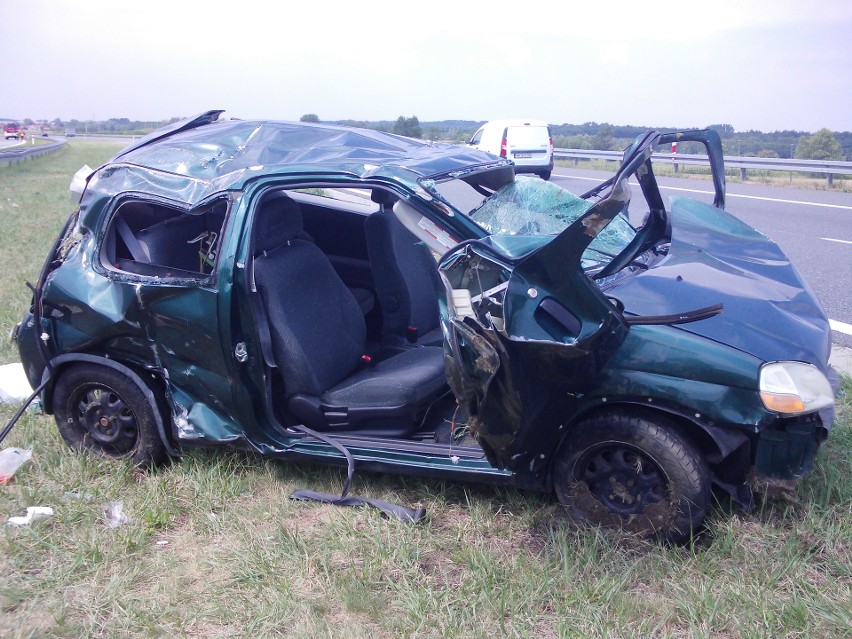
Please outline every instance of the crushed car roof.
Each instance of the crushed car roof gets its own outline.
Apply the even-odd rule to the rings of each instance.
[[[222,111],[211,111],[197,117],[158,131],[123,150],[111,160],[110,164],[129,164],[215,183],[220,188],[238,188],[246,171],[256,174],[317,172],[348,173],[360,177],[381,176],[416,185],[417,179],[478,165],[509,164],[485,153],[465,147],[417,140],[378,131],[322,124],[277,121],[217,119]]]

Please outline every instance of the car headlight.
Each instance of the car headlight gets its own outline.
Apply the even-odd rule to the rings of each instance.
[[[814,412],[833,404],[833,395],[831,387],[825,375],[813,365],[800,362],[775,362],[763,365],[760,370],[759,383],[760,395],[764,405],[769,410],[787,415],[799,415]]]

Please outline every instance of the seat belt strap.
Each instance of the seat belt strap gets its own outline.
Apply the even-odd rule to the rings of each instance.
[[[297,425],[292,428],[332,446],[344,455],[347,463],[347,478],[342,491],[340,495],[319,492],[306,489],[300,489],[293,492],[289,498],[302,501],[314,501],[348,507],[369,505],[376,508],[389,517],[395,517],[406,523],[415,523],[423,519],[425,515],[425,508],[411,508],[376,499],[354,496],[350,496],[349,492],[353,478],[355,466],[354,458],[349,450],[340,443],[325,435],[302,425]]]
[[[120,216],[116,216],[116,228],[127,249],[129,250],[134,261],[144,263],[150,264],[150,256],[146,248],[135,236],[124,219]]]
[[[270,368],[276,368],[273,352],[271,333],[267,316],[263,302],[261,293],[258,291],[254,277],[254,259],[251,264],[249,297],[255,322],[262,355],[266,366]]]

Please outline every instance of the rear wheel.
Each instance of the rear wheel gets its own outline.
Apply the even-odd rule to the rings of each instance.
[[[670,421],[662,417],[649,418],[622,413],[610,413],[592,417],[578,424],[562,452],[554,470],[554,482],[557,495],[573,518],[581,522],[622,529],[647,537],[656,537],[673,542],[683,541],[701,524],[706,515],[710,497],[709,471],[700,453],[691,442],[679,434]]]
[[[76,365],[62,373],[56,384],[53,395],[53,410],[60,434],[69,446],[75,449],[88,449],[107,457],[130,460],[138,466],[148,466],[167,460],[167,451],[158,431],[156,419],[157,408],[137,381],[117,370],[94,364],[85,363]]]
[[[547,170],[549,171],[543,171],[538,174],[542,179],[546,181],[550,179],[551,177],[551,171]]]

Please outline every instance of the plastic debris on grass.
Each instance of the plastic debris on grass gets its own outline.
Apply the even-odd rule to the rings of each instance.
[[[130,523],[130,519],[123,510],[123,504],[120,502],[110,502],[105,508],[104,513],[108,527],[114,529],[124,524]]]
[[[27,508],[27,514],[24,516],[10,517],[8,520],[8,524],[12,526],[27,526],[35,521],[54,515],[54,510],[50,507],[35,506]]]
[[[0,366],[0,403],[18,403],[23,401],[29,397],[33,391],[24,372],[22,364],[18,363],[13,363]]]
[[[9,481],[21,465],[31,459],[32,455],[32,449],[7,448],[0,451],[0,485]]]

